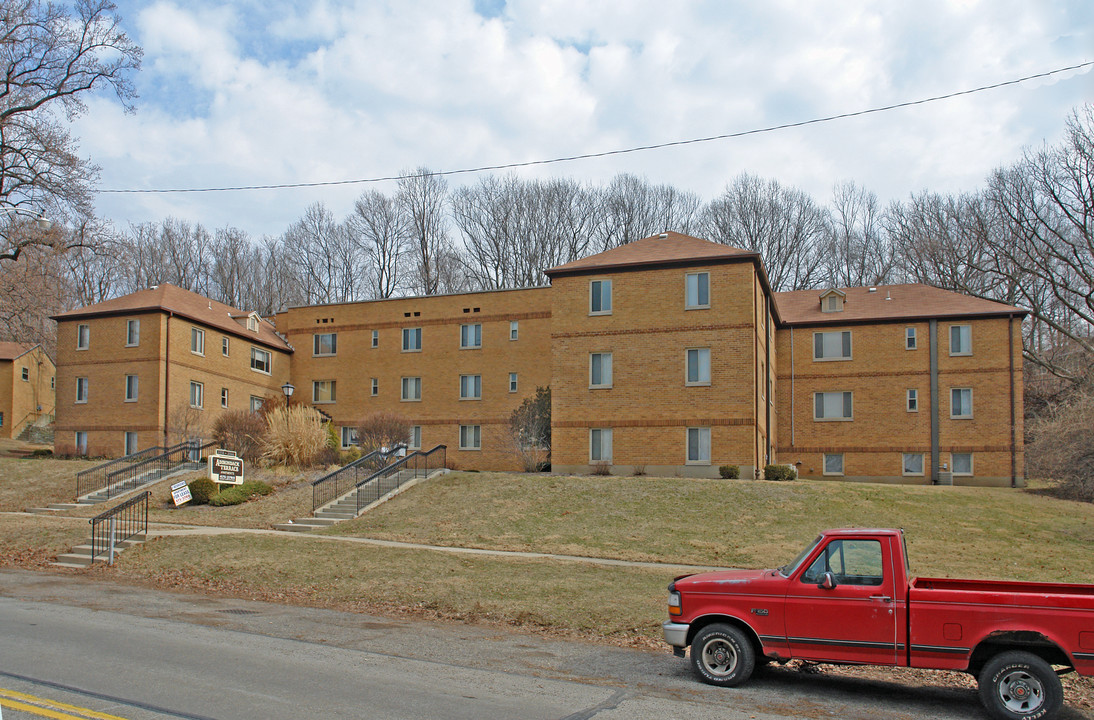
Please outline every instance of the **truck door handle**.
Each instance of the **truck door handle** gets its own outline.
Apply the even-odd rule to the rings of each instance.
[[[878,600],[884,602],[892,602],[892,598],[890,596],[880,595],[871,595],[869,599],[874,600]]]

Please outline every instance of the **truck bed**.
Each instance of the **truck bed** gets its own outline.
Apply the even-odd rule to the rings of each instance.
[[[999,594],[1069,595],[1073,595],[1094,598],[1094,586],[1078,584],[980,580],[933,578],[915,578],[910,583],[910,589],[935,590],[944,590]]]

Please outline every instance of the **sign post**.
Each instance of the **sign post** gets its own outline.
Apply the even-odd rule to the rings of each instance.
[[[209,478],[215,482],[223,484],[241,485],[244,481],[244,464],[242,459],[237,456],[235,452],[221,449],[217,449],[214,453],[209,456]]]

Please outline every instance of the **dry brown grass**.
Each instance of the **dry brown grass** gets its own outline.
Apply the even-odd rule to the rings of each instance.
[[[60,554],[67,552],[90,537],[90,526],[86,520],[43,517],[11,514],[0,514],[0,566],[35,568],[46,566]]]
[[[22,511],[30,507],[43,507],[51,503],[72,502],[75,496],[77,472],[94,466],[104,461],[66,460],[50,458],[19,458],[1,457],[0,462],[0,511]]]

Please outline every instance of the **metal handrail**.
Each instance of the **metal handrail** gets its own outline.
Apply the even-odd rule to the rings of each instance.
[[[356,511],[358,516],[365,506],[380,499],[384,495],[400,487],[409,480],[426,477],[434,471],[446,467],[446,445],[441,444],[426,452],[419,450],[409,454],[379,470],[356,484]],[[405,471],[410,471],[410,476],[402,477]]]
[[[131,480],[143,474],[159,471],[161,476],[175,467],[187,462],[201,462],[202,452],[217,444],[214,440],[201,445],[201,439],[192,439],[173,446],[159,455],[145,459],[141,461],[107,474],[107,496],[112,497],[120,492],[119,488]]]
[[[313,511],[348,492],[351,487],[356,485],[362,472],[372,473],[379,467],[383,466],[392,455],[407,448],[405,444],[400,444],[386,451],[382,449],[375,450],[328,474],[312,482],[313,494]]]
[[[151,491],[145,491],[139,495],[127,500],[91,519],[92,531],[92,562],[97,557],[104,554],[108,555],[108,562],[112,566],[117,545],[139,534],[147,534],[148,524],[148,508]]]
[[[106,474],[110,469],[123,464],[132,464],[153,455],[158,455],[168,449],[164,446],[153,446],[132,454],[124,456],[97,466],[78,472],[76,476],[77,483],[76,492],[77,498],[98,490],[106,486]]]

